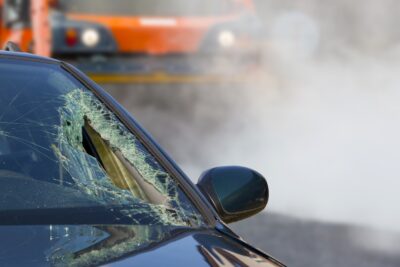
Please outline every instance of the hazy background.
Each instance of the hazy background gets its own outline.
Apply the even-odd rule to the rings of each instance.
[[[246,83],[233,84],[185,85],[104,85],[106,89],[127,107],[184,169],[195,183],[203,170],[220,165],[244,165],[258,170],[268,178],[271,194],[267,213],[233,226],[243,236],[292,266],[400,266],[400,178],[400,165],[398,161],[400,154],[400,105],[400,46],[400,2],[392,0],[325,1],[319,0],[257,0],[257,9],[263,24],[263,69]]]

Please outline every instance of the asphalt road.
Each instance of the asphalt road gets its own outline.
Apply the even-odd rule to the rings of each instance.
[[[306,267],[313,266],[336,267],[340,266],[369,267],[394,267],[400,266],[400,234],[379,231],[347,225],[335,224],[306,220],[302,220],[290,217],[272,213],[263,213],[247,220],[232,225],[232,228],[247,241],[271,255],[275,256],[289,266]],[[380,247],[379,239],[391,240],[390,246],[392,251],[390,253],[384,248]],[[358,240],[357,236],[363,237],[371,236],[371,239],[362,239]]]

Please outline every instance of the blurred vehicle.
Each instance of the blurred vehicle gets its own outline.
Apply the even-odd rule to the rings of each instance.
[[[225,223],[235,222],[256,214],[265,208],[269,194],[268,186],[265,180],[258,172],[242,167],[218,167],[205,172],[195,186],[159,146],[120,105],[91,80],[69,64],[51,59],[28,54],[2,51],[0,57],[0,152],[0,243],[0,266],[228,266],[249,266],[278,267],[283,265],[271,257],[247,244],[228,228]],[[11,51],[14,46],[7,46]]]
[[[54,43],[53,48],[54,53],[83,53],[87,52],[135,54],[140,53],[155,55],[175,54],[179,53],[218,52],[234,49],[238,52],[247,53],[251,43],[257,36],[255,29],[256,18],[252,0],[115,0],[59,0],[58,8],[62,11],[62,16],[53,22]]]
[[[254,63],[260,57],[258,43],[260,24],[255,13],[252,0],[108,0],[0,0],[3,4],[3,23],[0,31],[2,44],[11,41],[18,43],[23,51],[40,51],[34,47],[43,44],[47,49],[41,49],[39,54],[46,56],[50,55],[76,63],[86,72],[116,73],[145,73],[162,70],[178,74],[184,72],[195,73],[209,69],[209,61],[205,63],[204,56],[219,57],[231,60]],[[167,56],[156,63],[147,56]],[[189,63],[182,56],[191,56]],[[13,38],[18,33],[19,39]]]

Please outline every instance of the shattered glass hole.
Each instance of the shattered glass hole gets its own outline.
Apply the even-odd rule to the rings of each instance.
[[[180,195],[184,193],[179,189],[175,181],[162,168],[152,155],[148,152],[137,138],[98,100],[91,93],[77,89],[63,96],[66,103],[59,111],[61,118],[68,118],[65,123],[68,127],[60,128],[59,148],[62,155],[69,160],[63,161],[63,166],[71,175],[78,187],[95,199],[104,203],[139,203],[149,210],[138,210],[126,209],[124,215],[130,218],[134,221],[144,213],[152,214],[154,223],[193,226],[193,217],[198,220],[195,224],[202,225],[201,217],[194,208],[181,202],[189,201]],[[81,169],[81,173],[71,169]],[[67,142],[74,139],[76,142]]]

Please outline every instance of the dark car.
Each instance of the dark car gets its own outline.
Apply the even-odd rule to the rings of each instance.
[[[97,85],[72,66],[59,61],[22,53],[0,52],[0,266],[214,266],[284,266],[276,260],[247,244],[227,227],[225,223],[233,222],[255,214],[264,208],[268,199],[268,187],[264,178],[256,172],[242,167],[218,167],[205,172],[195,186],[168,156],[121,106]]]

